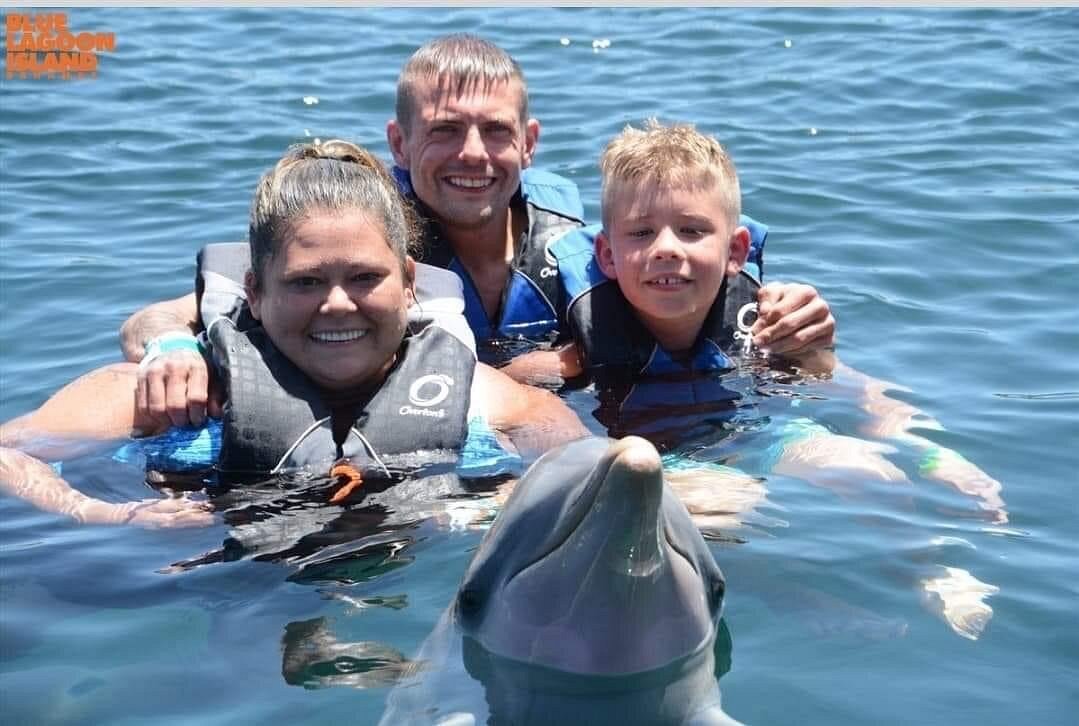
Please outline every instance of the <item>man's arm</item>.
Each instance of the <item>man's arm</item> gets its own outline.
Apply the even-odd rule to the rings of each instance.
[[[828,350],[834,347],[836,322],[827,303],[812,286],[792,283],[771,283],[760,288],[758,292],[758,318],[751,331],[755,345],[772,353],[789,357],[799,357],[805,354]]]
[[[182,297],[153,304],[133,314],[121,327],[121,346],[126,359],[140,364],[136,404],[140,412],[163,426],[203,425],[207,414],[219,418],[221,410],[220,398],[210,391],[209,367],[193,343],[188,347],[179,347],[146,359],[146,343],[170,334],[193,335],[200,329],[195,293],[190,293]]]
[[[145,343],[166,333],[179,332],[194,334],[200,331],[195,293],[190,293],[181,297],[152,304],[131,315],[121,327],[121,346],[125,359],[132,362],[140,362],[145,354]]]

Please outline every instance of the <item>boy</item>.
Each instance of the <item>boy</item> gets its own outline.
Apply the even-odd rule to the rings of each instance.
[[[881,454],[896,451],[892,447],[836,434],[793,411],[779,384],[762,376],[763,368],[739,356],[759,288],[760,254],[767,230],[740,214],[740,190],[735,166],[717,141],[687,125],[662,126],[653,119],[643,129],[627,128],[610,142],[601,157],[603,230],[588,228],[571,233],[551,244],[566,294],[568,326],[575,342],[559,351],[532,354],[513,363],[520,373],[560,374],[565,380],[587,372],[597,383],[600,405],[595,415],[615,437],[635,432],[682,454],[679,476],[699,486],[679,488],[693,511],[714,511],[717,494],[739,484],[748,493],[744,475],[726,466],[721,472],[693,470],[693,459],[745,464],[747,457],[757,457],[756,469],[796,477],[842,490],[866,478],[907,483],[907,476]],[[912,407],[882,395],[883,384],[840,365],[828,351],[798,365],[828,372],[837,368],[862,391],[864,409],[874,416],[874,433],[900,440],[926,452],[921,473],[976,497],[995,522],[1007,521],[998,483],[961,456],[909,431],[918,424]],[[963,637],[977,638],[993,614],[984,597],[997,590],[963,573],[970,579],[922,580],[924,592],[940,594],[945,621]],[[766,429],[768,446],[747,445],[758,429]],[[772,395],[759,395],[767,385]]]
[[[644,130],[629,127],[610,142],[601,159],[603,228],[592,226],[570,232],[548,246],[557,263],[567,306],[567,321],[574,343],[556,351],[539,351],[517,358],[503,370],[521,381],[559,375],[565,380],[604,369],[628,369],[639,373],[668,371],[676,363],[694,370],[724,369],[732,366],[721,350],[734,346],[736,332],[746,333],[760,283],[761,255],[768,228],[740,214],[740,194],[735,167],[719,143],[687,125],[662,126],[652,120]],[[819,351],[811,363],[830,370],[831,352]],[[737,331],[740,312],[744,330]]]
[[[586,372],[599,383],[600,406],[595,415],[613,436],[637,432],[663,448],[695,448],[693,440],[714,442],[717,425],[742,431],[759,428],[745,416],[747,405],[731,387],[749,391],[761,388],[760,378],[736,363],[759,289],[760,257],[767,230],[741,213],[740,190],[735,166],[719,142],[687,125],[664,126],[653,120],[642,129],[628,127],[608,144],[601,158],[603,229],[591,227],[572,232],[551,244],[566,294],[568,326],[575,342],[559,350],[536,352],[519,358],[502,370],[519,379],[535,380],[557,375],[568,380]],[[762,468],[823,483],[838,473],[837,484],[851,481],[853,472],[891,481],[906,481],[906,476],[881,455],[892,448],[833,433],[807,419],[793,416],[782,395],[762,398],[753,418],[761,422],[765,413],[786,422],[778,431],[770,425],[772,445]],[[863,391],[864,409],[874,416],[874,432],[927,450],[921,473],[981,499],[979,503],[998,522],[1006,521],[999,483],[958,455],[908,431],[917,423],[905,404],[882,395],[883,384],[840,365],[839,369]],[[823,351],[797,361],[801,367],[830,372],[837,364],[832,353]]]

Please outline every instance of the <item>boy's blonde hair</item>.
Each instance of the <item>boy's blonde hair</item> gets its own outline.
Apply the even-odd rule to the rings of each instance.
[[[638,187],[643,183],[651,183],[658,186],[684,189],[689,188],[714,187],[721,195],[724,212],[732,228],[736,226],[741,212],[740,189],[735,165],[719,142],[713,137],[700,132],[691,124],[673,124],[666,127],[654,118],[647,120],[643,129],[628,126],[608,143],[601,157],[600,164],[602,176],[602,215],[605,228],[609,228],[615,195],[624,187]]]

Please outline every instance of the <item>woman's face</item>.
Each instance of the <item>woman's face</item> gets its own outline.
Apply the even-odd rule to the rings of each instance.
[[[392,365],[406,329],[407,310],[413,301],[412,280],[415,265],[407,259],[407,274],[386,240],[381,225],[361,210],[331,210],[313,209],[290,229],[278,250],[265,264],[261,289],[255,290],[250,276],[247,293],[251,312],[262,324],[271,341],[294,364],[321,387],[330,390],[342,390],[379,383]]]

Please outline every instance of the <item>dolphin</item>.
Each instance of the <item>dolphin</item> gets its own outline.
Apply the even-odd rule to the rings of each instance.
[[[660,457],[653,445],[641,437],[581,439],[554,450],[537,460],[518,483],[473,557],[454,599],[417,655],[414,671],[391,691],[381,724],[459,726],[486,724],[526,726],[542,724],[631,724],[701,726],[737,723],[721,710],[714,651],[725,591],[724,577],[684,506],[664,481]]]

